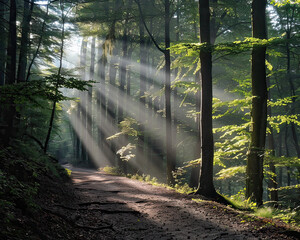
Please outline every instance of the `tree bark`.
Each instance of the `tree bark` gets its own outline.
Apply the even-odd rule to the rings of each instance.
[[[139,104],[139,119],[143,119],[143,114],[146,108],[145,103],[146,103],[145,98],[146,84],[147,78],[145,68],[146,60],[145,41],[144,30],[144,26],[141,18],[140,17],[139,26],[139,32],[140,38],[139,42],[140,48],[140,71],[139,75],[140,79],[140,83]],[[145,122],[144,121],[140,121],[139,129],[139,133],[137,147],[136,161],[138,169],[139,169],[139,174],[141,174],[145,171],[143,167],[145,159],[144,152],[144,147],[145,135],[144,126]]]
[[[171,73],[170,69],[171,65],[170,50],[169,51],[170,45],[170,0],[165,0],[165,5],[164,3],[165,9],[165,49],[164,53],[165,57],[165,103],[166,125],[166,151],[167,173],[167,181],[168,185],[174,185],[175,183],[173,175],[173,171],[175,171],[175,167],[176,163],[173,154],[172,133],[172,129],[171,106]]]
[[[55,87],[55,95],[56,97],[58,93],[59,83],[59,79],[61,75],[63,59],[64,50],[65,32],[65,19],[63,2],[60,0],[59,5],[60,3],[61,13],[62,26],[61,39],[59,64],[58,73],[57,71],[58,78]],[[49,126],[45,142],[44,147],[44,153],[46,153],[48,149],[48,145],[50,140],[51,135],[54,121],[56,109],[56,106],[57,100],[54,100],[53,102],[50,119],[49,124]]]
[[[88,89],[87,106],[87,113],[88,111],[87,120],[87,132],[94,140],[93,135],[93,120],[92,122],[93,114],[93,88],[91,85]],[[90,80],[94,80],[95,68],[95,57],[96,53],[95,52],[96,38],[94,37],[92,38],[91,47],[91,55],[90,74]],[[90,167],[91,165],[92,167],[92,163],[91,161],[93,160],[91,154],[88,153],[87,156],[87,161]]]
[[[284,137],[286,152],[286,157],[290,157],[289,147],[288,140],[288,125],[286,125],[285,130],[285,139]],[[289,166],[286,167],[287,171],[287,186],[290,186],[291,185],[291,181],[290,168]]]
[[[201,125],[200,123],[201,139],[201,158],[202,162],[201,169],[200,180],[198,188],[196,193],[209,197],[215,198],[217,195],[214,187],[213,178],[214,143],[213,141],[212,122],[212,57],[210,43],[210,21],[209,0],[199,0],[200,28],[200,39],[202,44],[206,44],[207,48],[200,51],[200,56],[201,68],[200,72],[201,78],[201,113],[200,117]]]
[[[263,193],[263,163],[265,147],[265,143],[267,119],[267,93],[266,74],[265,59],[266,47],[262,46],[254,46],[252,52],[252,93],[253,97],[251,114],[252,122],[251,140],[247,158],[246,183],[246,197],[256,202],[258,206],[262,205],[263,201],[262,197]],[[265,39],[267,38],[266,27],[266,16],[265,12],[266,6],[266,0],[252,0],[252,34],[254,38]]]
[[[9,8],[10,6],[9,26],[8,37],[7,52],[6,73],[5,84],[8,85],[12,85],[16,83],[16,54],[17,46],[16,19],[17,15],[16,6],[16,0],[11,0]],[[7,128],[5,132],[4,141],[5,144],[8,145],[12,136],[14,132],[14,122],[16,114],[16,110],[13,99],[11,99],[10,98],[7,112],[5,114],[5,119],[8,127]]]
[[[87,142],[87,132],[86,134],[87,126],[87,117],[88,115],[86,110],[87,108],[87,93],[85,92],[81,92],[80,95],[80,104],[84,106],[80,106],[81,112],[81,120],[82,124],[84,127],[84,129],[80,129],[82,138],[81,141],[81,158],[80,160],[86,164],[87,156],[86,146]],[[87,45],[87,39],[84,38],[82,41],[80,57],[80,68],[81,68],[80,72],[81,78],[82,80],[86,80],[86,65]]]
[[[9,0],[4,0],[0,2],[0,22],[1,20],[0,27],[0,86],[3,86],[5,83],[5,70],[6,54],[7,38],[7,34],[5,20],[6,22],[5,15],[6,8],[8,1]]]
[[[30,23],[34,5],[33,1],[25,0],[24,3],[23,19],[22,26],[22,30],[21,43],[20,50],[18,67],[17,78],[17,82],[25,82],[26,78],[26,74],[28,49],[29,39]]]
[[[41,33],[39,39],[36,49],[35,53],[34,53],[32,58],[28,67],[26,78],[25,82],[29,81],[29,80],[31,73],[31,69],[39,53],[41,45],[42,45],[43,38],[44,32],[46,25],[46,21],[48,17],[49,11],[49,9],[51,2],[49,4],[48,0],[47,0],[47,4],[46,11],[42,25],[41,29]]]
[[[200,159],[201,157],[201,135],[200,122],[201,102],[201,96],[200,89],[198,89],[196,95],[196,105],[195,109],[197,114],[196,116],[196,120],[195,125],[196,123],[195,131],[196,139],[195,143],[194,158],[196,159]],[[200,163],[196,165],[198,166],[194,166],[191,171],[190,183],[189,186],[193,188],[197,188],[199,183],[200,171]],[[201,84],[200,77],[200,73],[198,70],[197,73],[195,75],[195,82],[199,84],[200,85]]]
[[[16,78],[16,57],[17,45],[16,24],[16,19],[17,15],[16,6],[16,0],[11,0],[10,3],[10,9],[9,26],[8,45],[7,50],[7,54],[6,75],[6,84],[15,84]]]

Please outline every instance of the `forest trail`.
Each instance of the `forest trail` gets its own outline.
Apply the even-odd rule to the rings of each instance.
[[[122,177],[110,175],[103,172],[75,168],[71,168],[72,172],[72,180],[74,184],[77,199],[70,204],[73,206],[63,206],[65,211],[69,211],[78,226],[85,230],[84,236],[77,239],[157,239],[161,240],[166,239],[297,239],[286,235],[284,231],[277,227],[271,226],[267,222],[261,221],[248,222],[243,220],[238,212],[219,204],[209,201],[196,202],[192,200],[192,196],[183,195],[161,187],[156,187],[146,183]]]

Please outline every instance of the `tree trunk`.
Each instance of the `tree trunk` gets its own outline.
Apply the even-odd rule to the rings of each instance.
[[[8,2],[8,0],[4,0],[0,2],[0,22],[1,20],[0,29],[0,86],[3,86],[5,83],[5,71],[6,53],[7,37],[7,33],[6,29],[7,25],[3,23],[6,21],[5,16],[6,7]]]
[[[285,130],[285,139],[284,137],[285,143],[286,153],[286,157],[290,157],[289,147],[288,140],[288,125],[286,125]],[[288,166],[286,167],[287,171],[287,186],[290,186],[291,184],[290,169],[290,167]]]
[[[194,154],[194,158],[196,159],[200,159],[201,157],[201,136],[200,121],[201,101],[201,96],[200,89],[198,89],[196,95],[196,109],[195,109],[197,114],[196,119],[196,127],[195,129],[196,133],[196,137]],[[200,163],[196,165],[198,166],[194,166],[191,171],[190,183],[189,186],[193,188],[197,188],[199,183],[200,171]],[[198,70],[197,73],[195,75],[195,82],[199,84],[200,85],[201,84],[200,77],[200,73]]]
[[[62,28],[60,49],[59,64],[58,72],[57,73],[58,77],[57,81],[55,85],[55,97],[57,97],[59,84],[59,78],[61,75],[62,66],[63,60],[64,49],[65,31],[65,21],[64,8],[61,1],[60,2],[60,6],[62,13],[61,12]],[[49,124],[48,132],[46,138],[44,146],[44,153],[46,153],[48,149],[48,145],[50,140],[51,135],[54,121],[56,109],[56,105],[57,101],[56,98],[53,102],[50,119]]]
[[[28,81],[30,77],[31,73],[31,69],[39,53],[40,48],[42,44],[44,33],[44,32],[46,25],[46,21],[48,17],[49,11],[49,9],[51,2],[48,2],[48,0],[47,1],[47,4],[46,11],[42,25],[41,30],[41,31],[38,43],[36,49],[35,53],[34,53],[29,65],[28,68],[26,77],[26,81]]]
[[[76,163],[79,163],[81,158],[81,140],[80,135],[79,137],[77,133],[76,135],[76,142],[75,149],[76,149],[75,151]],[[76,118],[75,118],[76,120],[75,125],[76,123],[75,127],[79,130],[81,118],[80,116],[81,114],[81,107],[79,102],[78,101],[76,108]]]
[[[165,57],[165,103],[166,125],[166,151],[167,173],[167,181],[168,185],[174,185],[175,183],[173,175],[173,171],[175,171],[175,164],[176,166],[175,160],[173,156],[172,134],[172,130],[171,107],[171,85],[170,78],[171,78],[170,74],[171,60],[169,47],[170,49],[170,2],[169,0],[165,0],[165,49],[164,53]]]
[[[278,185],[277,180],[276,169],[275,164],[272,158],[273,157],[275,157],[275,146],[274,135],[273,131],[272,126],[268,125],[270,132],[268,135],[268,147],[271,152],[270,153],[269,169],[272,174],[272,175],[269,176],[268,187],[268,188],[273,189],[277,189]],[[270,200],[274,202],[273,205],[275,207],[279,206],[278,205],[278,190],[269,190],[270,192]],[[268,115],[271,116],[272,116],[272,111],[271,106],[269,106],[267,107]],[[267,83],[267,88],[271,87],[270,86],[269,78],[266,79]],[[268,95],[268,100],[271,100],[271,94],[269,90]]]
[[[139,119],[143,119],[144,112],[146,107],[145,104],[145,98],[146,84],[147,78],[145,69],[146,59],[145,43],[144,30],[142,19],[140,17],[139,27],[140,43],[139,41],[140,49],[140,71],[139,75],[140,79],[140,83],[139,104]],[[140,120],[139,130],[139,134],[138,139],[137,148],[136,163],[139,170],[139,174],[142,174],[144,171],[143,166],[145,162],[144,149],[145,134],[144,127],[145,122]]]
[[[252,93],[253,97],[251,115],[252,119],[251,140],[248,155],[246,175],[246,197],[256,202],[258,206],[262,205],[263,185],[263,162],[265,147],[265,142],[267,118],[267,92],[266,77],[265,56],[266,48],[263,46],[254,46],[252,52]],[[254,38],[266,39],[267,35],[266,30],[266,16],[265,12],[266,6],[266,0],[252,0],[252,34]]]
[[[10,8],[9,29],[8,41],[7,54],[6,75],[6,84],[15,84],[16,78],[16,55],[17,45],[16,24],[16,19],[17,15],[16,8],[16,0],[11,0],[10,3]]]
[[[28,51],[29,38],[30,24],[34,4],[33,2],[28,0],[29,1],[24,1],[24,9],[22,27],[22,31],[21,42],[19,58],[18,69],[17,78],[17,82],[25,82],[26,78],[27,59]]]
[[[215,198],[217,195],[214,187],[213,180],[213,171],[214,149],[212,126],[212,57],[210,43],[210,23],[209,0],[199,0],[200,28],[200,39],[202,44],[206,44],[207,48],[200,51],[200,56],[201,68],[200,72],[201,78],[201,112],[200,119],[201,123],[200,127],[201,137],[201,157],[202,161],[200,179],[198,189],[196,193],[209,197]]]
[[[268,187],[272,189],[277,189],[278,186],[277,181],[276,170],[274,162],[270,159],[269,165],[269,169],[272,174],[273,175],[269,176]],[[271,152],[271,158],[274,157],[275,155],[275,144],[274,140],[273,131],[271,127],[270,128],[271,134],[270,132],[268,140],[269,142],[269,149]],[[270,190],[270,200],[274,202],[274,207],[276,207],[278,206],[277,201],[278,203],[278,191],[276,190]]]
[[[87,127],[87,113],[86,109],[87,99],[87,93],[85,92],[81,92],[80,95],[80,103],[82,106],[80,107],[81,111],[81,119],[82,125],[85,129],[80,129],[82,138],[81,141],[81,158],[80,160],[84,163],[86,163],[87,155],[86,147],[85,147],[87,143],[87,136],[86,131]],[[87,44],[87,39],[83,38],[81,46],[80,61],[80,72],[81,78],[82,80],[86,80],[86,64]]]
[[[16,54],[17,46],[16,23],[16,19],[17,15],[16,8],[16,0],[11,0],[10,3],[10,9],[9,26],[7,50],[6,74],[5,83],[6,85],[10,85],[15,84],[16,80]],[[13,99],[8,100],[10,101],[7,112],[5,114],[5,119],[7,124],[7,128],[5,132],[4,141],[5,144],[9,144],[11,138],[14,132],[14,122],[16,113],[16,109],[14,105]]]
[[[87,107],[87,113],[88,111],[87,120],[87,132],[94,140],[93,133],[93,120],[92,122],[93,114],[93,98],[92,100],[93,94],[93,90],[92,86],[88,88]],[[96,53],[95,52],[96,38],[94,37],[92,38],[91,47],[91,55],[90,74],[90,80],[94,80],[95,68],[95,57]],[[92,167],[92,163],[91,161],[93,160],[91,154],[88,153],[87,156],[87,161],[90,167],[91,165]]]

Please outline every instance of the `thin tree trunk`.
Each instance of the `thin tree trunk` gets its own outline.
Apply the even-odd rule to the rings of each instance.
[[[285,137],[284,141],[285,140],[286,156],[286,157],[290,157],[289,147],[288,142],[288,125],[286,125],[285,130]],[[286,167],[287,171],[287,186],[290,186],[291,184],[290,168],[289,166]]]
[[[200,121],[201,101],[201,96],[200,89],[198,89],[196,95],[196,121],[196,138],[195,145],[194,158],[196,159],[200,159],[201,157],[201,136]],[[191,171],[190,183],[190,187],[194,188],[198,187],[200,174],[200,163],[196,165],[198,166],[193,167]],[[195,82],[199,84],[200,85],[201,84],[200,77],[200,73],[198,70],[197,73],[195,75]]]
[[[87,113],[88,111],[87,119],[87,132],[94,140],[93,135],[93,130],[92,132],[93,126],[92,127],[93,122],[92,120],[93,114],[93,101],[92,97],[93,93],[93,89],[91,85],[88,89],[87,106]],[[96,38],[94,37],[92,38],[91,47],[91,55],[90,74],[90,80],[94,80],[95,66],[95,54],[96,56],[95,50]],[[87,161],[90,167],[91,165],[92,167],[92,163],[91,161],[95,159],[92,159],[91,154],[88,153],[87,156]]]
[[[5,84],[7,85],[11,85],[15,84],[16,80],[16,54],[17,46],[16,23],[16,19],[17,15],[16,6],[16,0],[10,0],[10,9],[9,26],[7,50],[6,74]],[[8,145],[12,136],[13,136],[14,132],[14,122],[16,114],[16,109],[12,98],[10,100],[7,112],[6,111],[5,117],[7,125],[7,130],[6,128],[4,139],[4,143]]]
[[[5,83],[5,69],[6,55],[7,37],[6,24],[4,24],[6,20],[5,17],[6,5],[7,7],[8,0],[4,0],[0,2],[0,22],[1,20],[0,29],[0,86],[3,86]]]
[[[58,93],[59,83],[59,79],[61,74],[63,59],[64,49],[65,31],[65,22],[64,7],[62,1],[60,1],[60,6],[62,13],[61,12],[62,24],[61,42],[60,51],[60,55],[58,73],[57,71],[58,78],[55,87],[55,97],[56,97]],[[45,142],[44,147],[44,153],[46,153],[48,149],[48,146],[51,135],[52,130],[55,116],[57,99],[56,101],[55,99],[53,102],[51,114],[50,118],[48,131]]]
[[[16,19],[17,15],[16,6],[16,0],[10,0],[10,8],[9,29],[8,41],[7,54],[6,75],[6,84],[15,84],[16,78],[16,57],[17,45],[16,24]]]
[[[88,115],[86,110],[87,108],[87,93],[85,92],[81,92],[80,95],[80,104],[84,106],[80,106],[81,112],[81,119],[82,125],[85,129],[80,129],[82,138],[81,141],[81,161],[86,164],[87,156],[86,146],[87,142],[87,117]],[[83,38],[81,47],[80,64],[80,68],[81,68],[80,72],[81,78],[82,80],[86,80],[86,67],[87,43],[87,39]]]
[[[76,135],[76,143],[75,148],[76,150],[75,149],[76,156],[75,154],[76,158],[76,163],[79,163],[81,158],[81,139],[78,135],[77,133]],[[79,102],[78,101],[76,108],[76,120],[75,124],[76,124],[75,126],[78,130],[80,126],[80,122],[81,116],[80,118],[81,112],[81,107]]]
[[[176,163],[173,154],[172,133],[172,129],[171,106],[171,73],[170,69],[171,65],[170,50],[169,51],[170,45],[170,0],[165,0],[165,49],[164,53],[165,57],[165,103],[166,125],[166,150],[167,172],[167,181],[168,185],[174,185],[175,183],[173,175],[173,171],[175,171],[175,167]]]
[[[39,53],[41,45],[43,40],[44,32],[46,25],[46,21],[48,17],[49,11],[49,7],[51,3],[51,1],[49,4],[48,0],[47,0],[47,4],[46,11],[42,25],[41,30],[40,36],[39,39],[35,53],[34,53],[32,58],[28,67],[26,78],[26,83],[29,79],[31,74],[31,69]]]
[[[274,162],[270,159],[269,165],[269,169],[272,173],[272,176],[269,177],[268,186],[269,188],[273,189],[277,189],[278,186],[277,181],[276,170]],[[275,155],[275,144],[274,139],[273,132],[272,128],[270,128],[271,134],[270,132],[268,140],[269,142],[269,149],[271,152],[271,158],[274,157]],[[271,201],[275,202],[273,206],[277,207],[278,197],[278,191],[276,190],[270,190],[270,196]]]
[[[140,17],[139,27],[140,43],[139,41],[140,47],[140,80],[139,109],[139,119],[143,118],[144,109],[146,108],[145,104],[145,100],[146,82],[146,78],[147,78],[145,69],[146,59],[145,45],[144,28],[142,21]],[[143,170],[144,158],[144,147],[145,135],[144,126],[145,122],[141,120],[139,128],[139,133],[137,147],[137,153],[136,158],[137,166],[139,169],[139,174],[141,174],[145,171]]]
[[[283,154],[282,153],[282,135],[281,130],[278,135],[278,155],[280,158]],[[282,166],[278,166],[280,167],[277,167],[278,171],[278,186],[280,187],[284,186],[282,184]]]
[[[274,135],[273,131],[272,126],[269,125],[269,128],[270,132],[268,135],[268,147],[271,152],[270,153],[269,169],[272,174],[273,175],[269,176],[268,187],[270,189],[277,189],[275,190],[269,190],[270,192],[270,200],[274,202],[273,206],[276,207],[278,207],[278,192],[277,187],[278,187],[275,163],[274,162],[272,158],[273,157],[275,157],[275,146]],[[272,111],[271,106],[269,106],[267,107],[268,115],[271,116],[272,116]],[[267,86],[269,89],[270,85],[269,78],[267,78]],[[269,90],[268,95],[268,99],[271,100],[271,94]]]
[[[22,28],[21,44],[20,49],[19,59],[17,77],[17,82],[25,82],[26,70],[27,66],[28,48],[29,39],[30,23],[34,5],[35,4],[31,1],[28,0],[24,1],[24,8]]]

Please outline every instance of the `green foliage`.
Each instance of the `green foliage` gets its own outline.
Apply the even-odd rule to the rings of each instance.
[[[106,166],[104,167],[105,168],[99,169],[105,172],[106,173],[117,176],[121,176],[122,174],[121,170],[117,167]]]
[[[190,187],[188,187],[190,186],[186,183],[182,184],[175,184],[174,188],[175,190],[176,191],[183,194],[190,194],[194,192],[196,190]]]
[[[278,7],[282,7],[289,4],[299,5],[300,4],[300,0],[272,0],[270,3],[275,6]]]
[[[256,209],[254,215],[261,217],[268,218],[272,218],[273,216],[273,209],[269,207],[265,207],[267,208],[260,208]]]
[[[251,202],[249,197],[248,200],[245,196],[245,192],[246,190],[245,188],[241,190],[236,194],[226,198],[230,200],[230,201],[236,208],[243,209],[248,209],[248,210],[252,209],[252,210],[256,207],[256,203]]]
[[[0,86],[1,94],[1,103],[9,103],[12,101],[16,104],[21,105],[25,103],[30,103],[34,106],[42,107],[39,100],[43,99],[51,101],[60,101],[73,99],[63,95],[62,88],[75,89],[82,91],[86,90],[95,81],[83,81],[73,77],[68,77],[56,74],[52,74],[52,75],[44,77],[44,79],[38,80],[33,80],[26,82],[12,85],[8,85]]]
[[[131,159],[135,157],[135,155],[132,151],[136,149],[136,146],[131,144],[130,142],[129,144],[128,144],[117,151],[117,154],[119,154],[121,159],[125,161],[129,161]]]
[[[122,121],[120,122],[119,126],[121,131],[107,138],[107,140],[111,140],[115,138],[117,138],[122,135],[126,135],[135,137],[138,136],[139,133],[137,129],[138,129],[139,124],[137,120],[133,118],[127,117]]]
[[[66,171],[68,176],[70,177],[72,173],[72,170],[71,170],[67,168],[65,168]]]
[[[216,175],[218,176],[217,179],[217,180],[221,180],[234,177],[235,176],[238,174],[240,174],[244,175],[246,171],[246,166],[237,166],[233,167],[225,168],[219,171]]]
[[[39,180],[46,175],[53,176],[61,179],[66,177],[66,173],[55,163],[47,156],[40,152],[31,145],[18,141],[10,148],[2,148],[0,152],[0,157],[2,161],[0,168],[0,204],[4,208],[0,208],[0,212],[4,215],[3,221],[10,221],[13,217],[14,209],[18,208],[27,213],[38,211],[39,207],[36,203],[35,199],[39,190]]]

